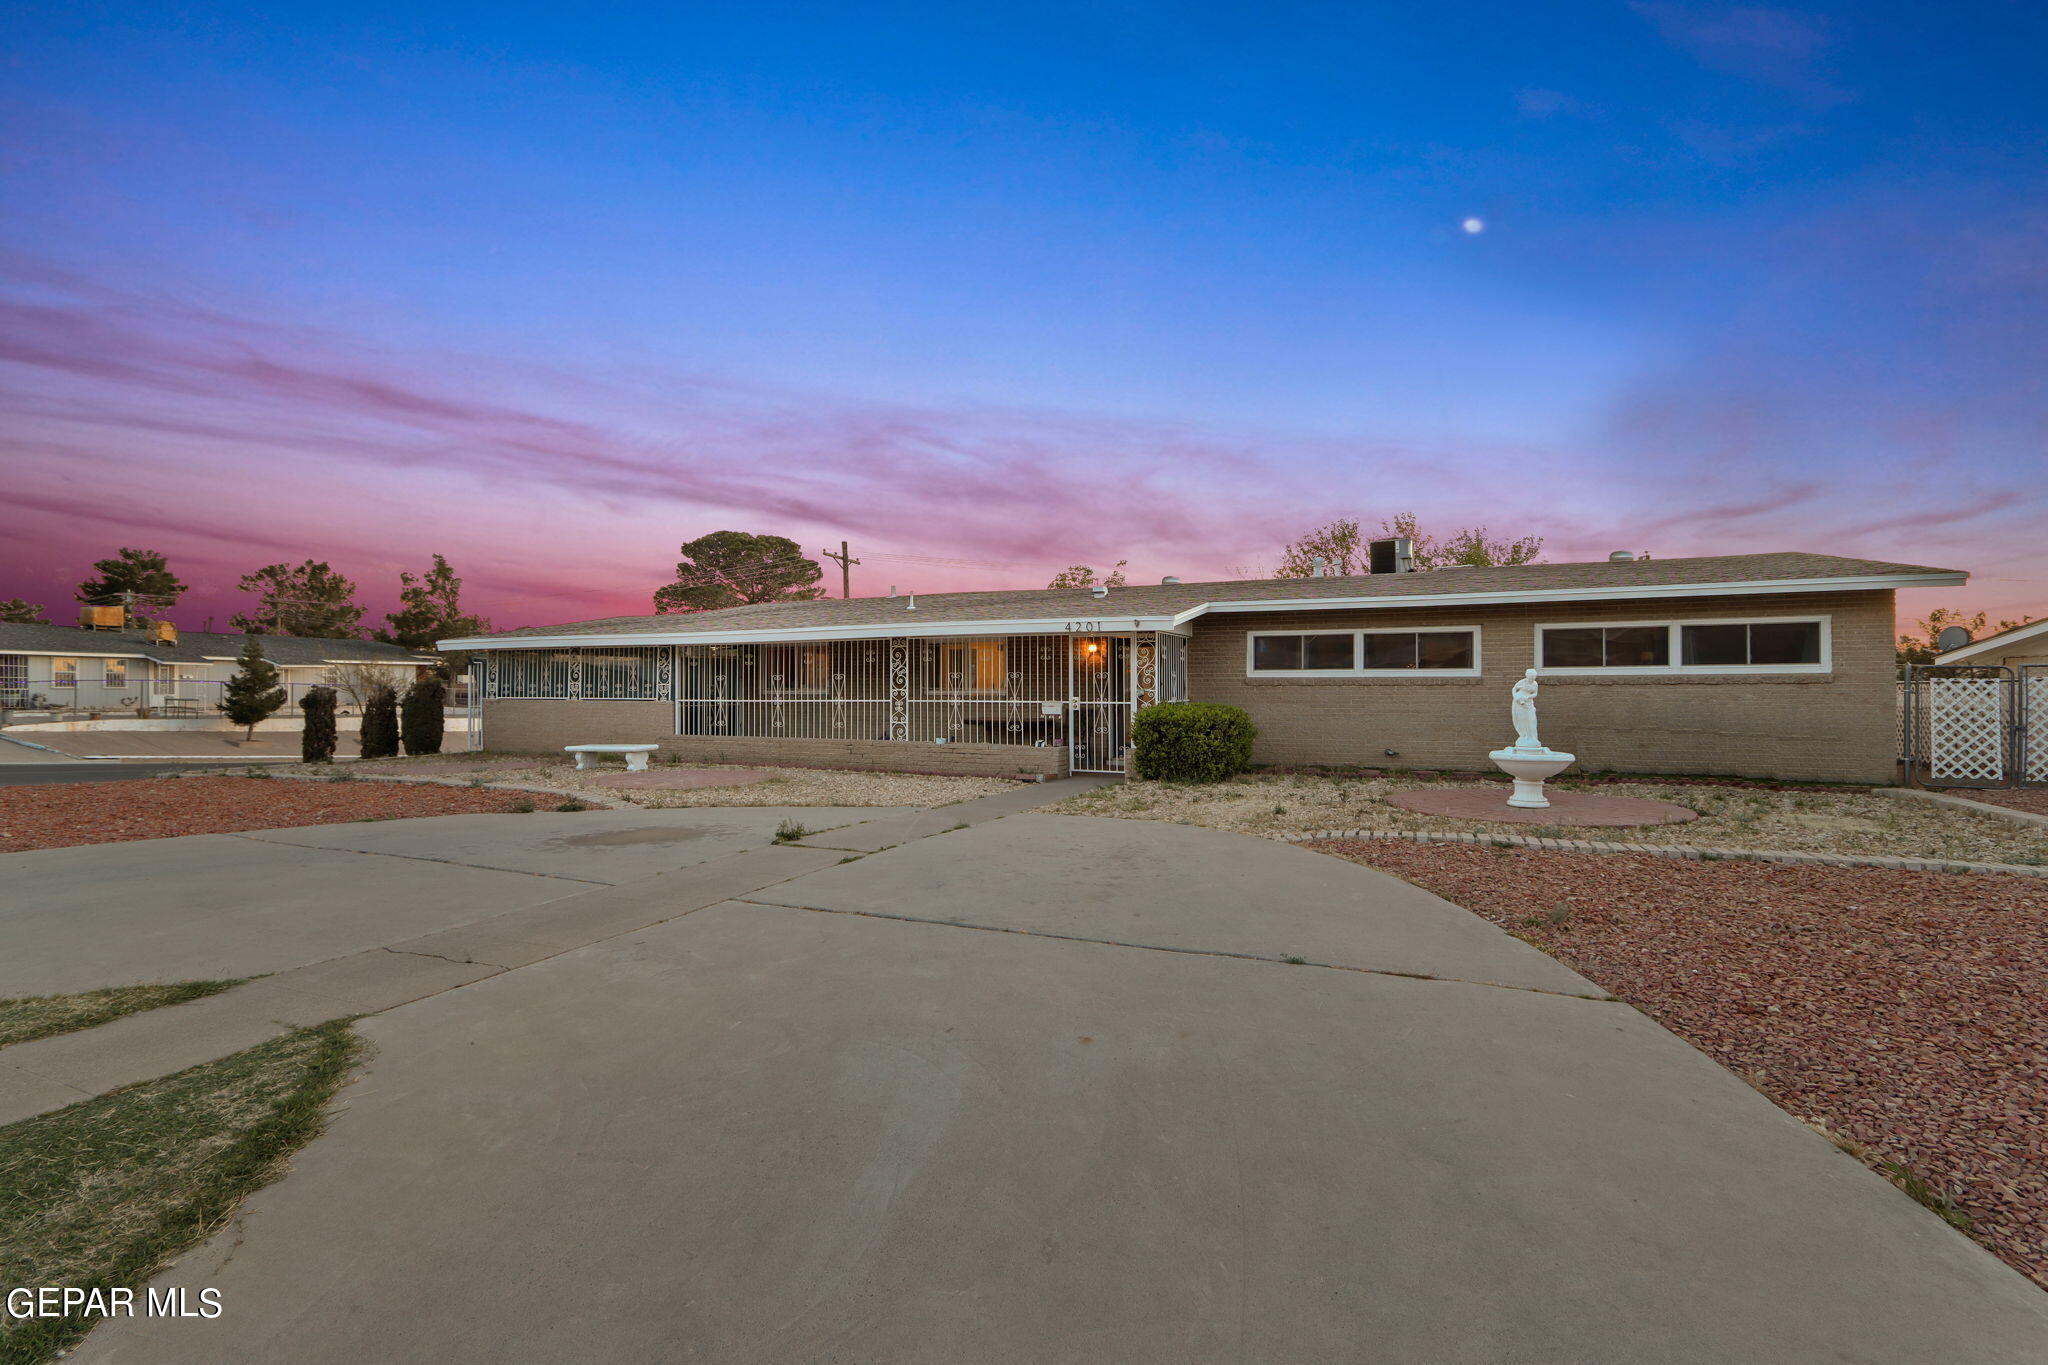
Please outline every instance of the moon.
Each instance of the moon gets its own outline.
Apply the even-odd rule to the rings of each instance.
[[[1484,231],[1486,226],[1485,222],[1477,217],[1466,217],[1460,224],[1463,231],[1468,235],[1478,235]]]

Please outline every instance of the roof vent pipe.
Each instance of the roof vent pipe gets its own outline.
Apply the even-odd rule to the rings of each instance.
[[[1106,584],[1096,584],[1091,589],[1093,596],[1099,599],[1108,597],[1109,589]]]
[[[1178,576],[1168,575],[1161,578],[1162,585],[1178,585],[1182,583],[1182,579]]]
[[[888,597],[892,599],[898,596],[897,585],[890,585],[888,591]]]
[[[908,601],[907,610],[916,610],[915,595],[914,591],[908,595]]]
[[[1313,559],[1311,576],[1315,578],[1321,578],[1329,576],[1326,558],[1319,556]]]
[[[1610,562],[1620,563],[1633,562],[1636,556],[1633,551],[1625,550],[1618,550],[1610,553],[1608,557]]]

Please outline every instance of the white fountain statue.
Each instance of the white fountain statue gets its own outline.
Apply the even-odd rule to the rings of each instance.
[[[1514,779],[1514,789],[1507,802],[1512,807],[1537,809],[1550,807],[1543,790],[1544,781],[1575,762],[1575,755],[1549,749],[1538,738],[1536,706],[1539,673],[1532,667],[1514,684],[1511,694],[1511,712],[1517,741],[1510,747],[1490,752],[1489,757]]]

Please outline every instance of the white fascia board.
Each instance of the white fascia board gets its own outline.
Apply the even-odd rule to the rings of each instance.
[[[24,657],[59,658],[131,659],[150,660],[153,656],[138,652],[127,652],[89,651],[73,649],[18,649],[0,648],[0,654],[16,655]]]
[[[1934,662],[1940,665],[1960,663],[1980,654],[2004,649],[2048,632],[2048,619],[2012,629],[1937,656]]]
[[[1226,613],[1427,608],[1506,604],[1528,604],[1884,590],[1915,587],[1960,586],[1968,581],[1966,572],[1617,587],[1608,586],[1389,596],[1227,600],[1200,604],[1173,615],[1079,617],[1072,619],[985,620],[921,623],[906,609],[902,623],[700,632],[642,632],[438,640],[435,647],[444,650],[563,648],[580,646],[763,643],[870,638],[1105,633],[1168,631],[1185,634],[1185,625],[1209,613]]]
[[[1078,617],[1067,620],[1046,619],[921,622],[908,610],[900,623],[866,623],[856,626],[825,626],[742,631],[654,632],[437,640],[437,648],[471,650],[557,648],[598,645],[620,646],[761,643],[782,643],[855,639],[885,639],[900,635],[921,638],[957,636],[1109,634],[1171,630],[1179,624],[1178,619],[1161,616],[1133,617],[1110,616]]]
[[[1182,612],[1175,619],[1176,624],[1209,613],[1228,613],[1336,610],[1377,610],[1403,608],[1552,603],[1785,594],[1899,589],[1908,587],[1957,586],[1967,583],[1967,573],[1952,573],[1840,578],[1576,588],[1366,597],[1267,599],[1213,602]]]

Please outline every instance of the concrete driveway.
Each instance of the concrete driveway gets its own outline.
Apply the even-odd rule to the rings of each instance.
[[[327,1132],[216,1239],[159,1280],[221,1291],[220,1319],[110,1321],[77,1354],[93,1361],[516,1361],[609,1360],[985,1362],[1396,1361],[2026,1361],[2048,1359],[2048,1297],[1642,1015],[1478,919],[1382,874],[1280,844],[1170,825],[1014,814],[943,834],[944,810],[918,828],[896,813],[816,839],[815,869],[378,1014],[359,1026],[376,1051]],[[674,898],[743,852],[582,895]],[[835,848],[880,842],[885,825],[909,841],[841,865]],[[585,900],[547,906],[558,925]]]

